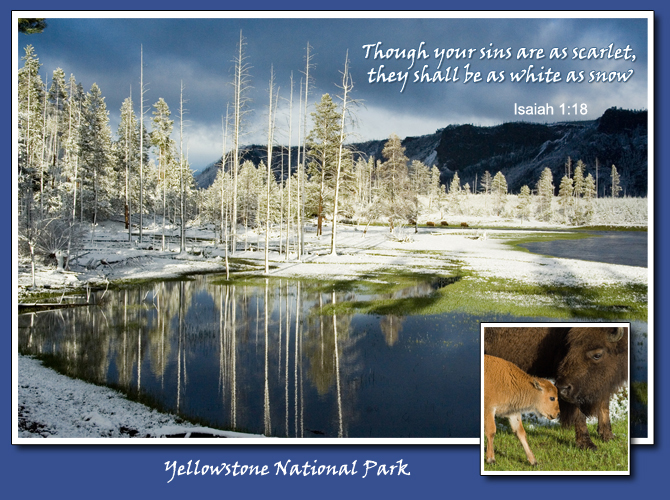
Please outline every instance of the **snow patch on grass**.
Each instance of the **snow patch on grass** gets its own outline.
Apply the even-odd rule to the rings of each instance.
[[[40,361],[26,356],[18,356],[18,438],[132,438],[189,437],[195,434],[203,436],[228,438],[243,437],[247,438],[264,436],[239,433],[197,426],[174,415],[159,412],[139,403],[128,400],[114,390],[67,377],[43,366]]]

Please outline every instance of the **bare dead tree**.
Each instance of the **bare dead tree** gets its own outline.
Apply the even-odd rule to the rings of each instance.
[[[250,79],[249,71],[251,67],[246,61],[246,57],[244,54],[244,38],[241,30],[237,54],[234,60],[235,65],[233,86],[234,90],[233,145],[234,158],[232,167],[233,187],[232,213],[231,228],[231,242],[233,255],[235,253],[237,241],[237,208],[238,186],[238,173],[240,158],[239,152],[240,146],[240,140],[244,115],[249,112],[248,106],[249,100],[245,93],[252,87],[249,85]]]

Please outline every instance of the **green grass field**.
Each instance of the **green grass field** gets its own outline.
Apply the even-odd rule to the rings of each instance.
[[[538,462],[537,466],[530,465],[519,441],[508,425],[507,419],[496,419],[498,429],[494,438],[495,464],[485,464],[485,456],[481,457],[485,471],[528,471],[532,472],[555,471],[627,471],[629,467],[629,449],[628,418],[622,418],[612,422],[612,429],[615,435],[614,439],[606,443],[601,440],[596,431],[597,424],[588,424],[592,439],[598,450],[581,450],[575,446],[574,428],[563,428],[558,425],[534,425],[524,422],[528,443]]]

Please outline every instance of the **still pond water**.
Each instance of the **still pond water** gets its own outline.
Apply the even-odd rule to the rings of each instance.
[[[325,292],[322,286],[277,279],[246,285],[216,284],[216,276],[198,276],[193,279],[153,283],[128,290],[108,291],[99,305],[19,315],[19,352],[41,356],[65,374],[117,389],[145,404],[212,427],[287,437],[435,437],[476,438],[479,434],[480,396],[480,321],[542,321],[546,318],[522,318],[497,315],[475,316],[459,313],[447,313],[431,316],[384,316],[353,314],[326,314],[330,304],[371,298],[356,292]],[[632,334],[642,340],[631,368],[633,380],[646,380],[646,323],[635,323]],[[430,294],[434,290],[428,282],[394,293],[393,298]]]
[[[594,231],[589,233],[594,237],[579,239],[524,243],[520,245],[535,253],[557,257],[576,259],[599,262],[640,267],[647,267],[648,262],[648,231]]]

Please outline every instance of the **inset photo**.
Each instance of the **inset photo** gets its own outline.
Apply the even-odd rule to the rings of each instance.
[[[630,475],[629,348],[630,323],[482,323],[481,475],[523,475],[527,474],[568,475]]]

